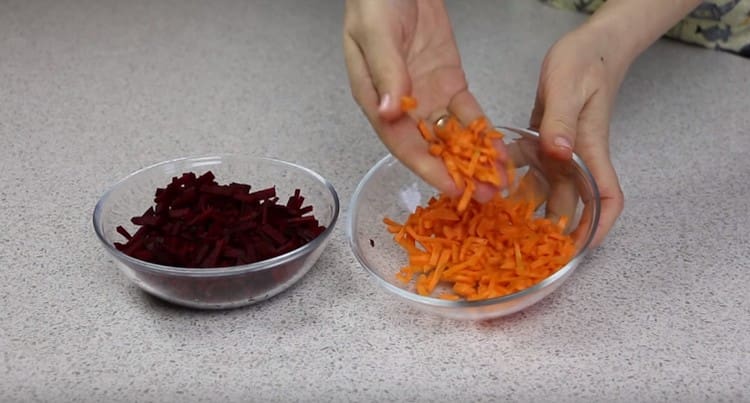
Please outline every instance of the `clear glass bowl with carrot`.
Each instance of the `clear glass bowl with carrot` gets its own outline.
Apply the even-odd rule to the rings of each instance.
[[[453,319],[470,320],[490,319],[514,313],[532,305],[551,293],[569,277],[587,253],[598,221],[600,207],[598,189],[587,167],[576,154],[569,163],[541,158],[538,134],[533,131],[509,127],[490,127],[483,118],[464,126],[452,118],[431,127],[417,118],[417,124],[433,155],[442,158],[449,172],[463,193],[457,198],[439,193],[391,155],[384,157],[361,180],[351,200],[347,230],[350,245],[357,259],[378,284],[407,304],[419,309]],[[488,201],[480,203],[472,197],[477,186],[483,183],[505,189]],[[506,144],[509,159],[504,167],[498,167],[492,142],[500,139]],[[406,108],[412,108],[414,103],[405,103]]]

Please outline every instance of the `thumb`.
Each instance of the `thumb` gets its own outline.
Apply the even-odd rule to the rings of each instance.
[[[403,113],[400,106],[400,100],[402,96],[409,95],[411,91],[411,82],[403,55],[399,47],[395,36],[386,32],[366,32],[359,43],[371,77],[373,86],[378,95],[378,114],[380,118],[389,121],[399,118]]]
[[[572,158],[577,132],[577,125],[584,103],[576,101],[577,98],[572,91],[564,91],[556,88],[544,94],[537,101],[533,115],[542,116],[539,125],[539,131],[541,139],[541,148],[544,153],[555,158],[566,160]]]

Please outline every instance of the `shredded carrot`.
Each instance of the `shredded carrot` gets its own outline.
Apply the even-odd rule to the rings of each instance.
[[[408,96],[403,96],[401,99],[401,110],[405,112],[408,111],[415,109],[417,106],[417,101],[414,97]]]
[[[575,255],[575,246],[572,238],[562,233],[560,222],[534,217],[534,201],[504,198],[499,195],[483,204],[471,199],[463,212],[458,212],[458,201],[445,195],[440,195],[408,217],[402,225],[405,234],[397,241],[409,255],[409,265],[401,269],[397,276],[400,281],[408,283],[417,277],[416,289],[420,295],[432,295],[441,283],[449,286],[453,292],[441,292],[439,298],[453,300],[457,299],[478,300],[503,296],[534,285],[558,270]],[[433,223],[429,229],[424,224],[426,216]],[[387,224],[390,229],[395,224]]]
[[[502,133],[490,127],[487,119],[483,117],[478,118],[466,127],[453,117],[448,117],[440,126],[434,125],[433,129],[434,135],[423,120],[419,119],[417,124],[420,133],[428,144],[430,154],[442,158],[449,173],[456,184],[463,191],[462,198],[465,202],[459,205],[459,212],[463,211],[468,205],[468,201],[473,195],[476,188],[475,182],[483,182],[497,187],[503,184],[496,165],[499,152],[492,146],[492,140],[503,138]],[[408,112],[416,108],[417,100],[410,96],[403,96],[401,100],[401,108],[404,112]]]
[[[423,121],[418,121],[419,131],[428,143],[431,154],[442,158],[450,175],[464,191],[458,199],[440,193],[419,207],[402,224],[386,217],[382,220],[396,242],[408,255],[408,265],[401,268],[395,278],[406,284],[414,281],[417,294],[429,296],[437,291],[440,299],[474,301],[505,296],[532,286],[553,274],[568,262],[577,253],[572,237],[564,233],[568,220],[565,216],[555,220],[535,217],[535,211],[541,201],[533,189],[522,183],[512,197],[504,197],[498,193],[488,202],[480,203],[472,198],[478,181],[498,185],[502,184],[496,164],[497,152],[492,145],[492,140],[502,138],[502,134],[491,128],[485,118],[478,119],[466,126],[450,117],[445,123],[430,132]],[[409,110],[417,106],[414,97],[402,98],[402,109]],[[513,165],[509,161],[505,166],[509,184],[513,179]]]
[[[420,132],[420,133],[425,140],[429,142],[433,140],[433,137],[429,130],[428,126],[427,125],[423,120],[419,120],[418,124],[418,128]]]

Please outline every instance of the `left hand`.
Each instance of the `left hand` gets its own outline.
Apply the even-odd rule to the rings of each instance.
[[[345,56],[352,94],[381,140],[391,153],[413,172],[439,191],[455,197],[462,193],[449,174],[442,160],[430,154],[428,145],[419,133],[416,122],[399,108],[401,96],[412,95],[419,101],[413,114],[431,124],[444,115],[454,115],[465,125],[485,114],[469,89],[447,11],[442,0],[347,0],[346,6],[343,41]],[[479,183],[475,193],[477,199],[487,199],[499,189]],[[502,142],[497,142],[499,167],[504,167],[505,148]]]

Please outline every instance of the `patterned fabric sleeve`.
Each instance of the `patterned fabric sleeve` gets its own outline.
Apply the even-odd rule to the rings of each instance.
[[[688,16],[673,27],[666,33],[667,37],[696,45],[732,52],[742,56],[750,58],[750,0],[719,0],[715,1],[705,1],[700,5]],[[558,8],[588,13],[593,12],[607,0],[540,0]]]

